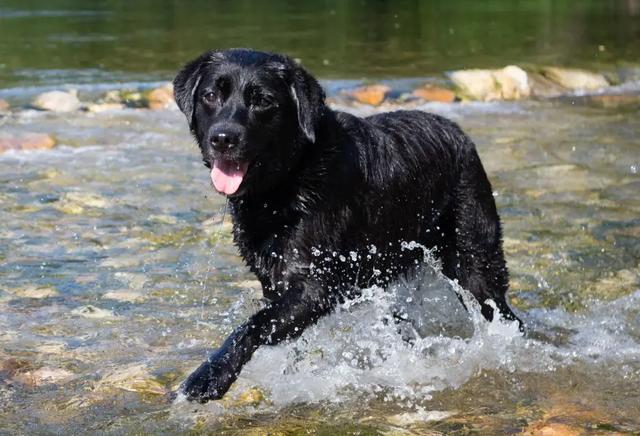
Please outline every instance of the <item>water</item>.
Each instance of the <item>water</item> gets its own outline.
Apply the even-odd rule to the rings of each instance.
[[[419,108],[457,120],[476,142],[491,181],[504,226],[506,256],[511,275],[510,301],[529,329],[524,337],[512,325],[482,320],[472,305],[468,314],[454,295],[455,285],[441,276],[427,257],[418,276],[401,280],[388,292],[368,288],[361,300],[344,305],[289,344],[259,349],[224,400],[203,405],[167,400],[167,396],[231,330],[262,305],[259,284],[240,261],[231,240],[224,199],[212,191],[208,174],[179,112],[129,109],[100,113],[51,114],[21,109],[0,117],[0,133],[41,132],[53,135],[60,146],[51,151],[0,153],[0,434],[100,432],[110,434],[150,433],[297,434],[497,434],[546,429],[640,433],[640,107],[636,104],[609,107],[587,97],[575,96],[552,100],[505,103],[428,104]],[[515,63],[583,66],[607,72],[626,67],[633,73],[640,51],[639,3],[634,0],[569,2],[471,2],[272,2],[263,10],[248,2],[134,2],[56,0],[48,3],[7,1],[0,3],[0,96],[19,106],[44,88],[73,87],[88,101],[108,89],[146,87],[171,78],[180,64],[210,46],[247,46],[284,51],[300,59],[322,79],[330,95],[361,80],[386,79],[396,88],[407,88],[424,80],[442,80],[444,70],[462,67],[492,67]],[[619,90],[637,95],[640,84],[631,80]],[[363,116],[381,110],[337,107]],[[392,313],[407,314],[404,323],[389,322]]]
[[[494,185],[496,199],[504,221],[505,247],[511,275],[511,300],[531,332],[525,338],[509,326],[468,318],[452,298],[451,284],[435,275],[426,262],[424,276],[397,284],[392,294],[372,293],[370,297],[323,320],[294,343],[258,351],[225,401],[201,406],[183,402],[169,404],[163,394],[177,385],[211,348],[260,305],[259,286],[239,260],[230,238],[228,221],[223,221],[224,201],[210,190],[208,177],[179,112],[127,110],[97,114],[80,113],[70,117],[22,110],[3,120],[3,130],[52,132],[61,144],[56,150],[30,153],[10,152],[0,156],[0,292],[0,396],[3,404],[0,427],[12,431],[64,433],[79,428],[110,433],[240,429],[293,432],[307,428],[330,432],[410,430],[506,432],[550,419],[582,427],[627,431],[640,431],[640,323],[638,186],[638,118],[631,109],[610,109],[555,101],[423,106],[459,121],[475,140]],[[403,307],[415,324],[392,325],[384,321],[396,307]],[[446,312],[433,310],[434,302],[448,299]]]
[[[407,0],[387,2],[377,0],[277,1],[262,4],[249,0],[233,1],[195,1],[148,0],[135,2],[62,0],[33,1],[3,0],[0,6],[0,87],[76,83],[93,83],[169,79],[180,66],[206,49],[224,47],[248,47],[284,52],[299,59],[322,79],[422,77],[453,69],[473,67],[500,67],[511,63],[533,65],[547,64],[605,69],[637,62],[640,57],[640,4],[638,0],[528,1],[496,0],[429,1]]]

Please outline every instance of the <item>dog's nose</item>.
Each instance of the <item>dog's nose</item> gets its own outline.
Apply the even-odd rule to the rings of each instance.
[[[220,132],[216,132],[212,135],[211,140],[212,145],[215,150],[221,152],[225,151],[232,148],[238,144],[239,135],[236,133],[228,131],[222,131]]]

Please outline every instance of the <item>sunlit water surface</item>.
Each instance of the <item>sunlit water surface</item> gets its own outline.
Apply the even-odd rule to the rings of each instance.
[[[68,434],[78,429],[108,433],[202,431],[303,433],[308,430],[368,434],[387,432],[513,432],[548,419],[591,430],[640,432],[640,195],[640,119],[637,108],[610,109],[569,101],[422,106],[456,120],[474,138],[491,179],[504,226],[506,256],[511,273],[511,302],[528,327],[525,338],[511,325],[484,322],[473,308],[468,315],[454,298],[453,285],[436,272],[427,258],[417,278],[402,280],[388,290],[368,289],[359,301],[340,308],[292,343],[258,350],[225,400],[204,405],[168,401],[166,395],[237,325],[261,305],[259,285],[243,265],[232,244],[224,199],[212,192],[208,176],[179,112],[133,110],[64,116],[28,111],[17,112],[1,120],[5,132],[40,131],[54,134],[61,146],[50,152],[8,152],[0,158],[0,430]],[[387,319],[400,308],[411,321],[397,325]]]

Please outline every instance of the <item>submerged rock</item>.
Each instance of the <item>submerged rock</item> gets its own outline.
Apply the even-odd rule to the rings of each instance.
[[[114,300],[124,302],[129,302],[134,303],[143,301],[145,299],[144,295],[139,292],[124,290],[118,290],[116,291],[111,291],[104,294],[102,298]]]
[[[54,288],[48,287],[34,287],[31,286],[27,287],[21,288],[11,291],[16,296],[24,298],[41,299],[53,297],[58,295],[58,292]]]
[[[422,87],[413,90],[412,94],[413,96],[427,101],[434,102],[450,103],[456,101],[456,96],[454,92],[448,89],[443,88],[432,85],[426,85]]]
[[[66,382],[72,379],[75,374],[67,370],[58,368],[44,367],[39,369],[17,374],[13,379],[23,384],[35,387],[47,384],[58,384]]]
[[[373,106],[377,106],[381,104],[384,100],[386,96],[392,89],[388,86],[380,84],[365,86],[357,88],[348,93],[352,97],[357,101],[361,103]]]
[[[166,109],[170,107],[175,104],[173,93],[173,86],[170,82],[158,88],[154,89],[150,91],[147,97],[148,101],[148,107],[153,110],[157,110]]]
[[[167,393],[167,388],[149,373],[148,367],[144,364],[132,364],[127,366],[117,368],[103,377],[99,382],[98,387],[103,389],[111,387],[133,392],[144,394],[163,395]]]
[[[456,414],[454,412],[442,411],[431,411],[419,410],[416,412],[409,412],[393,415],[388,417],[387,420],[390,424],[402,427],[418,423],[443,420]]]
[[[92,319],[112,319],[117,318],[113,311],[105,309],[102,309],[92,305],[87,305],[75,309],[71,311],[72,314]]]
[[[464,70],[456,71],[450,74],[450,78],[466,97],[475,100],[489,101],[494,100],[514,100],[529,97],[531,91],[529,85],[527,73],[517,66],[508,66],[504,68],[496,70]]]
[[[4,135],[0,134],[0,153],[9,150],[27,150],[52,149],[55,145],[55,140],[50,135],[38,133],[24,133],[19,135]]]
[[[85,208],[104,209],[110,206],[111,204],[107,199],[96,193],[86,192],[70,192],[65,194],[64,194],[58,203],[55,207],[59,210],[67,214],[81,214],[85,212]]]
[[[604,75],[583,70],[577,69],[568,69],[556,67],[546,67],[541,70],[543,75],[552,81],[570,90],[593,90],[603,88],[609,86],[609,83]]]
[[[33,100],[32,105],[37,109],[58,112],[70,112],[80,109],[80,102],[75,91],[70,92],[58,91],[49,91],[51,92],[46,92],[39,95]]]

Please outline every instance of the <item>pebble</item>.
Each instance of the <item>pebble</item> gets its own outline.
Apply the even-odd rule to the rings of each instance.
[[[79,109],[81,105],[79,100],[75,92],[54,91],[39,94],[33,101],[31,105],[37,109],[56,112],[71,112]]]
[[[374,106],[379,106],[384,100],[387,94],[391,91],[390,87],[386,85],[376,84],[377,85],[366,86],[360,87],[348,93],[351,96],[357,101],[363,104]]]
[[[23,133],[16,135],[0,135],[0,153],[9,150],[43,150],[52,149],[55,145],[55,140],[50,135],[38,133]]]

